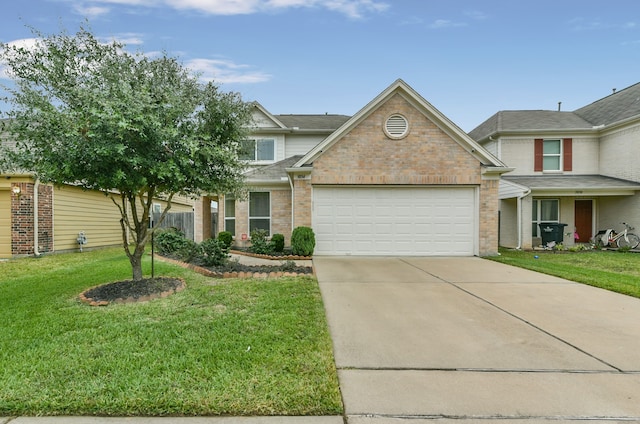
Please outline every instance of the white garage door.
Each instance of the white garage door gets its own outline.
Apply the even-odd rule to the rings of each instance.
[[[312,224],[316,237],[315,255],[372,255],[411,256],[466,256],[475,254],[477,211],[474,188],[392,187],[314,187]]]

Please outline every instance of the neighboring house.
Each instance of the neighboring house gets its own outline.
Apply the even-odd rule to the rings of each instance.
[[[272,115],[257,103],[255,110],[257,128],[243,151],[253,167],[247,174],[249,189],[248,199],[238,200],[223,196],[206,198],[196,205],[196,222],[201,222],[200,233],[209,234],[207,211],[211,198],[219,201],[219,230],[232,231],[237,244],[245,244],[253,229],[262,228],[271,234],[282,233],[289,244],[292,228],[310,225],[316,234],[316,255],[490,255],[498,252],[498,187],[500,175],[510,169],[489,153],[404,82],[397,80],[352,117],[329,115]]]
[[[110,198],[98,191],[87,191],[72,185],[60,187],[39,183],[30,173],[16,173],[14,174],[0,174],[0,258],[9,258],[18,256],[75,250],[79,249],[78,238],[80,232],[84,232],[87,239],[86,248],[122,245],[122,234],[119,211]],[[174,199],[171,211],[180,212],[193,211],[193,200],[185,198]],[[4,145],[12,142],[5,135],[0,139]],[[157,200],[157,207],[163,207],[163,201]]]
[[[534,110],[530,111],[500,111],[469,133],[472,138],[514,170],[503,177],[500,186],[500,246],[529,249],[541,244],[539,222],[567,223],[563,234],[564,244],[585,243],[602,228],[623,229],[622,221],[640,227],[640,84],[636,84],[571,112]]]

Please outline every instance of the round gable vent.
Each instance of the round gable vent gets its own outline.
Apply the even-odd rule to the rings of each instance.
[[[403,116],[399,114],[393,114],[387,118],[384,128],[385,133],[389,138],[398,139],[402,138],[407,135],[409,127],[407,119]]]

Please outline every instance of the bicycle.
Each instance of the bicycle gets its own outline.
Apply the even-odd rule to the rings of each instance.
[[[617,233],[614,229],[601,230],[591,240],[592,244],[598,248],[609,247],[627,248],[633,249],[640,244],[640,237],[630,232],[634,228],[624,222],[621,223],[626,227],[623,231]]]

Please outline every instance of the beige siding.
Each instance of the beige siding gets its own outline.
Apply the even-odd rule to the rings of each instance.
[[[640,158],[638,143],[640,139],[640,125],[635,125],[630,127],[606,134],[601,138],[600,151],[600,174],[637,182],[640,182],[640,166],[637,165]]]
[[[303,155],[307,154],[310,150],[326,138],[326,135],[292,135],[286,137],[285,152],[285,158],[290,157],[296,155]]]
[[[73,249],[77,249],[78,245],[76,240],[80,231],[84,231],[88,240],[86,247],[89,248],[122,244],[122,234],[120,224],[120,214],[118,209],[109,198],[102,193],[94,191],[86,191],[73,187],[54,188],[53,198],[54,210],[54,249],[57,251]]]
[[[500,159],[515,170],[507,174],[508,176],[521,175],[534,175],[542,173],[534,171],[534,136],[526,138],[502,138],[500,146]],[[562,174],[575,175],[599,174],[599,149],[598,138],[594,137],[573,137],[567,135],[548,137],[553,139],[572,138],[572,171],[566,172]]]
[[[7,258],[11,257],[11,192],[8,190],[0,190],[0,258]]]
[[[517,199],[513,198],[500,201],[500,238],[499,242],[500,246],[512,248],[518,247],[518,237],[517,226],[518,222],[517,215],[518,211],[517,206]]]

